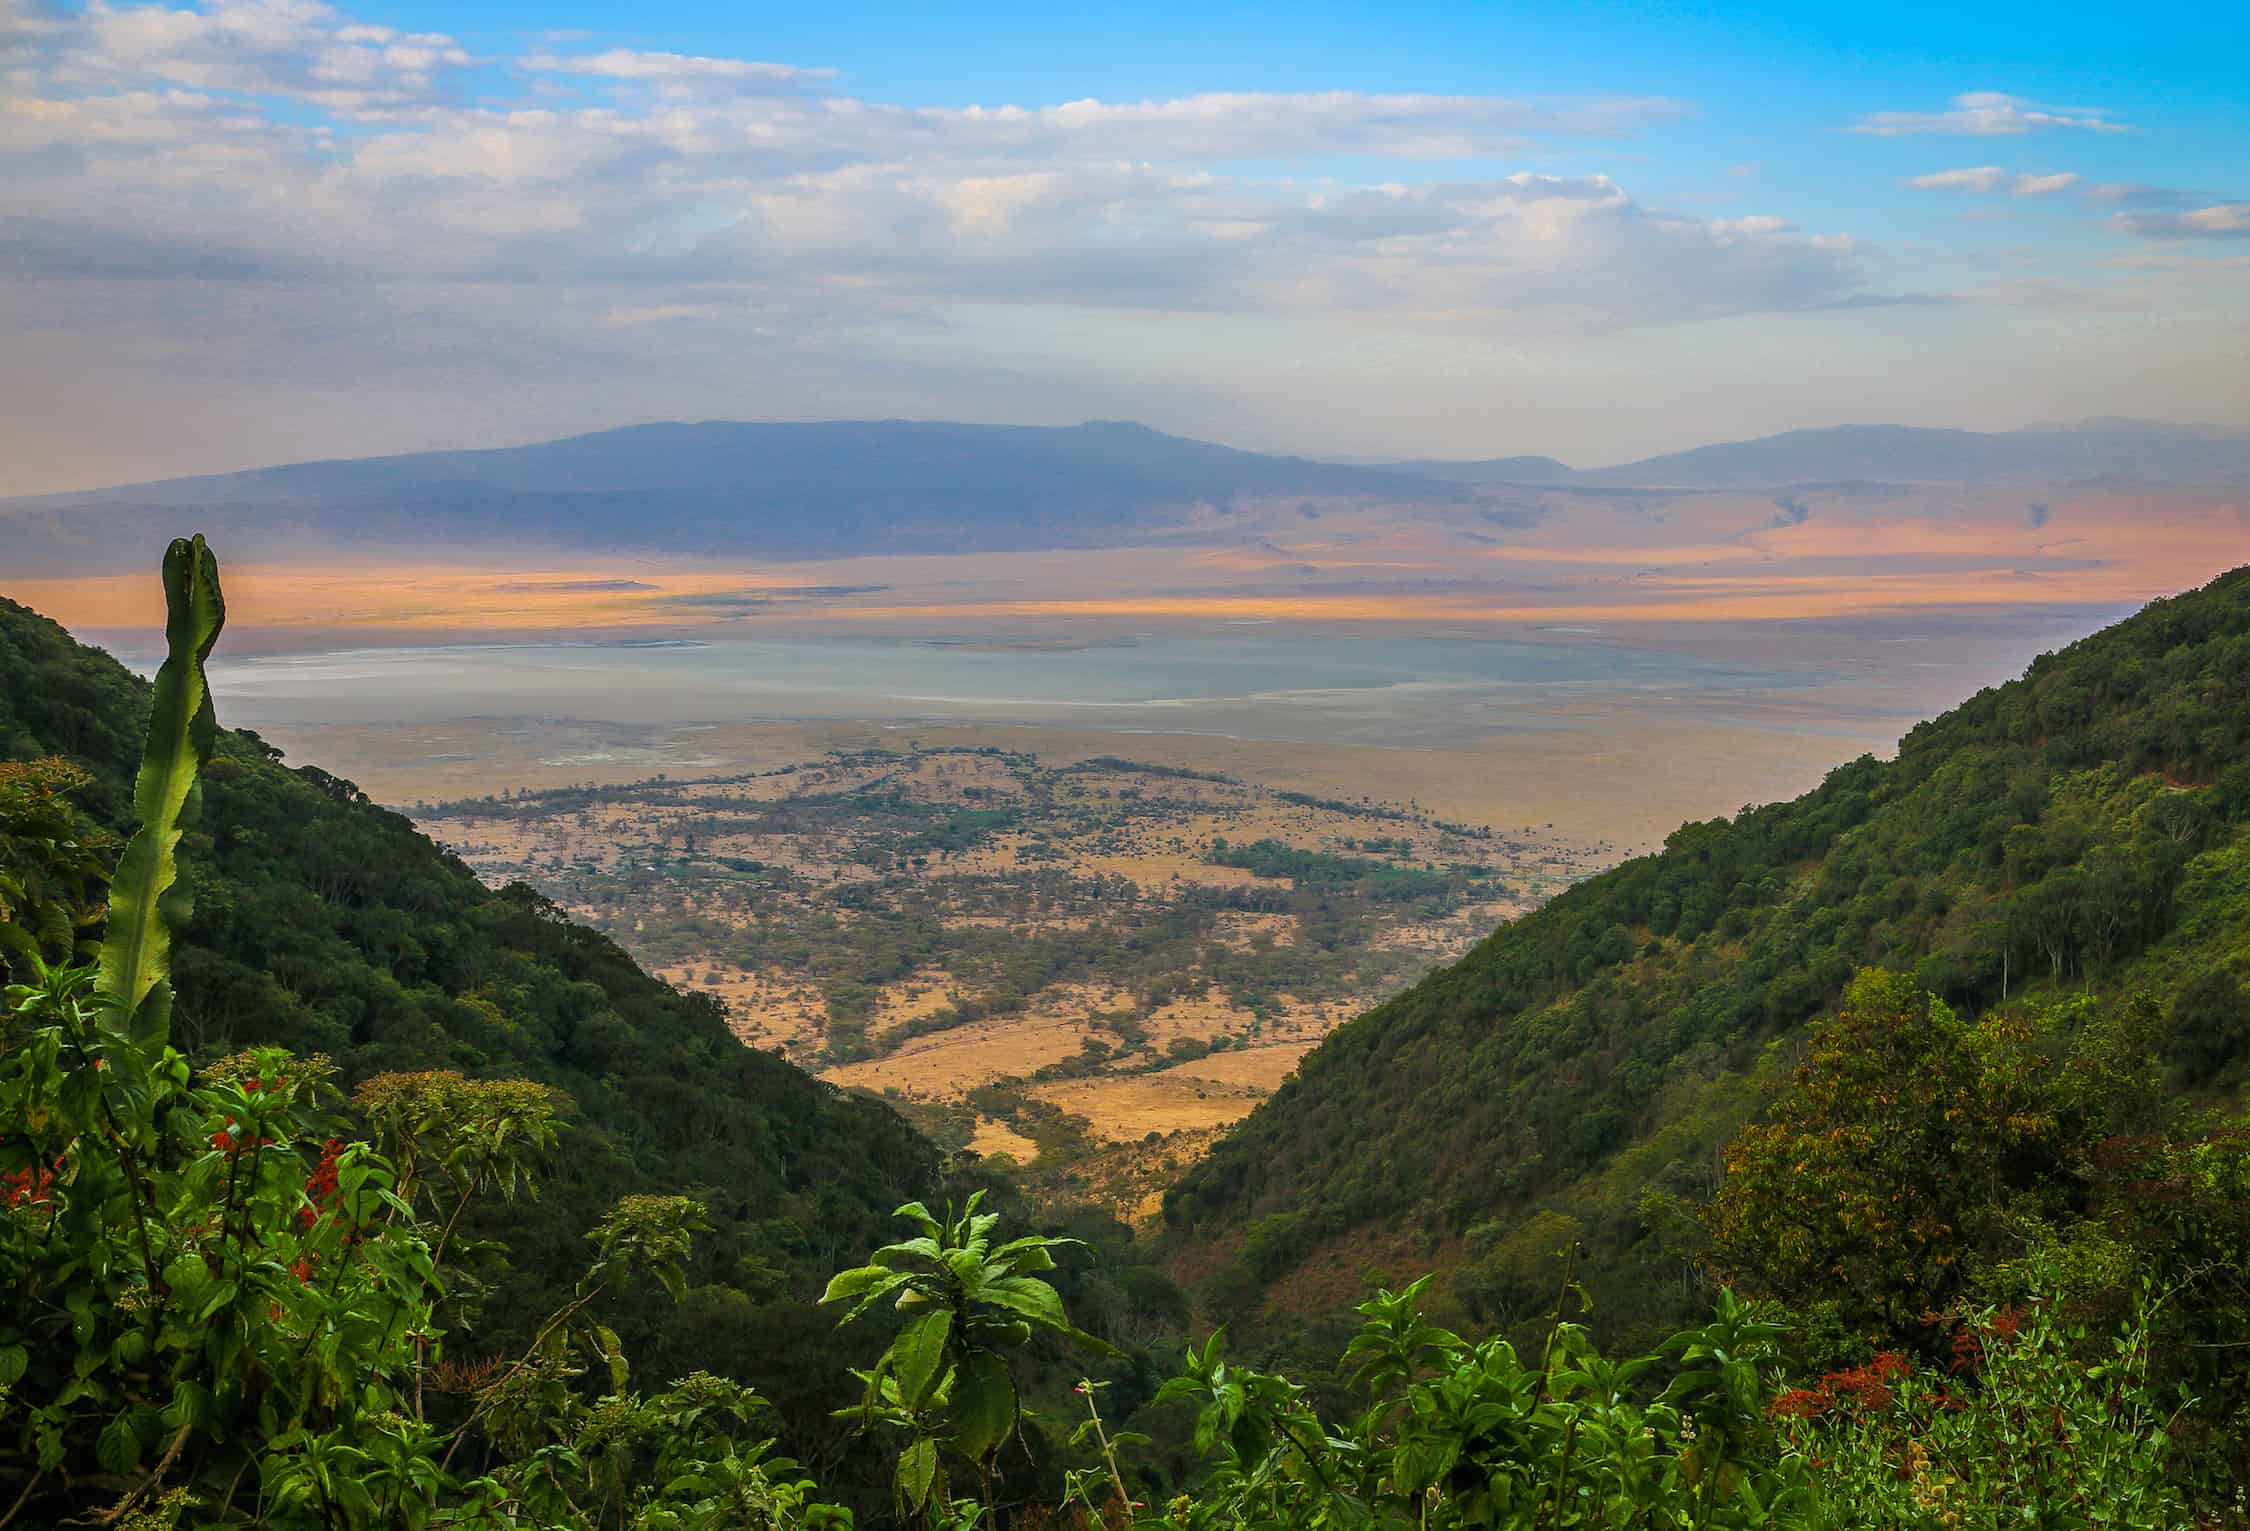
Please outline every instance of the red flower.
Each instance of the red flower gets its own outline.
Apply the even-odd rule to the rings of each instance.
[[[1769,1407],[1770,1415],[1777,1418],[1810,1419],[1825,1413],[1835,1400],[1825,1388],[1815,1389],[1793,1389],[1780,1394]]]
[[[53,1171],[35,1164],[22,1170],[0,1174],[0,1185],[5,1187],[4,1196],[6,1206],[11,1209],[24,1205],[45,1205],[53,1199],[51,1194],[55,1179]],[[55,1165],[59,1168],[63,1160],[58,1158]]]
[[[305,1184],[304,1193],[311,1205],[300,1209],[299,1217],[302,1225],[309,1229],[339,1196],[338,1161],[345,1146],[343,1140],[331,1138],[324,1146],[321,1158],[313,1174]]]
[[[1889,1408],[1894,1401],[1891,1383],[1911,1371],[1911,1364],[1897,1353],[1887,1351],[1879,1354],[1870,1362],[1861,1366],[1827,1374],[1823,1380],[1822,1391],[1836,1401],[1846,1403],[1859,1412],[1872,1412]]]
[[[1973,1371],[1982,1360],[1984,1346],[1974,1331],[1964,1328],[1953,1333],[1950,1343],[1952,1358],[1948,1366],[1949,1371],[1956,1374],[1966,1371]]]

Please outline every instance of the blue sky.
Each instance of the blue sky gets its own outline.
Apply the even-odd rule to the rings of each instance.
[[[1795,426],[1868,418],[1992,428],[2098,412],[2250,425],[2250,42],[2222,7],[1685,5],[964,7],[241,0],[60,5],[0,0],[0,176],[18,205],[0,231],[0,340],[18,360],[0,380],[0,490],[28,491],[297,457],[521,440],[651,417],[893,415],[1046,421],[1117,415],[1248,446],[1365,455],[1545,452],[1588,463]]]

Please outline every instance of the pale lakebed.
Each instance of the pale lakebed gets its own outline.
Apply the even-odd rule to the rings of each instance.
[[[1603,703],[1689,709],[1710,719],[1763,708],[1789,694],[1835,686],[1843,677],[1820,665],[1748,664],[1580,638],[1549,641],[1358,637],[1280,632],[1254,635],[1155,636],[1069,645],[977,643],[950,639],[803,638],[661,642],[603,641],[449,645],[213,659],[212,686],[223,716],[237,725],[420,722],[465,717],[565,717],[639,724],[850,719],[1044,724],[1336,743],[1446,745],[1535,726],[1538,713]]]

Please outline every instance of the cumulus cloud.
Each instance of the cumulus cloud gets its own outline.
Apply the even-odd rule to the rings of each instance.
[[[365,25],[318,0],[211,0],[198,10],[97,1],[38,42],[31,86],[0,101],[0,154],[19,220],[0,252],[12,270],[61,278],[84,274],[88,250],[129,252],[134,271],[191,278],[283,279],[364,293],[409,284],[506,284],[600,291],[587,322],[615,332],[730,311],[806,329],[948,300],[1011,300],[1140,309],[1389,315],[1404,321],[1553,330],[1653,324],[1833,303],[1859,284],[1852,246],[1806,236],[1773,214],[1711,221],[1646,206],[1606,177],[1533,175],[1355,186],[1209,168],[1351,156],[1424,163],[1485,161],[1557,137],[1597,141],[1683,110],[1652,97],[1561,103],[1494,97],[1356,93],[1212,93],[1153,101],[907,108],[832,91],[828,72],[786,64],[547,42],[509,61],[521,77],[570,79],[588,99],[470,97],[452,74],[473,61],[452,39]],[[328,120],[256,104],[277,97],[325,108]]]
[[[1686,109],[1652,97],[1567,101],[1428,94],[1218,92],[1157,100],[914,106],[864,99],[814,65],[608,48],[604,39],[549,37],[501,57],[479,57],[450,37],[376,26],[321,0],[214,0],[27,10],[0,0],[14,51],[0,105],[0,328],[24,399],[43,420],[165,420],[177,436],[227,437],[231,422],[300,415],[333,387],[372,417],[404,416],[443,389],[464,433],[492,412],[570,396],[575,425],[697,407],[698,388],[752,414],[972,412],[1021,415],[1046,378],[1068,369],[1087,413],[1136,412],[1116,352],[1180,315],[1170,333],[1249,335],[1172,385],[1219,401],[1267,357],[1324,334],[1348,357],[1366,334],[1411,346],[1550,344],[1765,314],[1819,315],[1871,302],[1868,250],[1846,230],[1803,228],[1770,205],[1687,212],[1640,196],[1619,139]],[[186,396],[170,417],[148,401]]]
[[[1886,111],[1867,114],[1849,127],[1851,132],[1887,137],[1933,134],[1972,136],[2015,136],[2038,130],[2064,128],[2115,134],[2131,130],[2107,109],[2095,107],[2058,107],[2037,105],[2005,93],[1977,92],[1955,96],[1949,109],[1941,112]]]
[[[96,90],[164,86],[292,99],[337,111],[392,109],[437,99],[445,76],[473,62],[466,50],[444,33],[412,33],[357,23],[319,0],[212,0],[200,9],[175,9],[162,4],[120,5],[94,0],[83,12],[34,36],[48,54],[48,76],[54,85]]]

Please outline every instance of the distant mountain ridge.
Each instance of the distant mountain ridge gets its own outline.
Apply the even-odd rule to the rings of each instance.
[[[1852,425],[1792,431],[1746,441],[1714,444],[1602,469],[1576,470],[1545,456],[1459,462],[1422,460],[1393,463],[1392,470],[1449,482],[1581,487],[1762,488],[1817,482],[1926,482],[1973,483],[2114,480],[2159,485],[2228,486],[2250,484],[2250,432],[2122,419],[2101,419],[1993,433],[1888,425]]]
[[[1556,493],[1621,489],[1703,492],[1823,483],[2022,483],[2103,481],[2220,487],[2250,485],[2250,433],[2112,419],[1990,433],[1869,424],[1797,431],[1583,471],[1540,455],[1460,462],[1338,463],[1244,451],[1117,421],[1043,428],[891,420],[797,423],[699,422],[638,425],[523,446],[315,462],[0,501],[10,573],[75,575],[139,566],[191,513],[206,533],[272,561],[410,550],[419,558],[489,551],[812,559],[876,553],[948,553],[1114,546],[1214,534],[1246,503],[1353,501],[1444,510],[1516,487]]]
[[[185,510],[214,538],[260,549],[263,557],[404,545],[426,553],[485,546],[791,558],[1110,545],[1162,535],[1200,513],[1251,498],[1352,496],[1403,502],[1447,500],[1458,490],[1404,473],[1246,452],[1111,421],[1056,428],[892,421],[789,423],[708,422],[638,425],[527,446],[316,462],[0,502],[0,519],[27,571],[85,572],[114,563],[124,542],[137,566],[144,542],[173,535]]]

